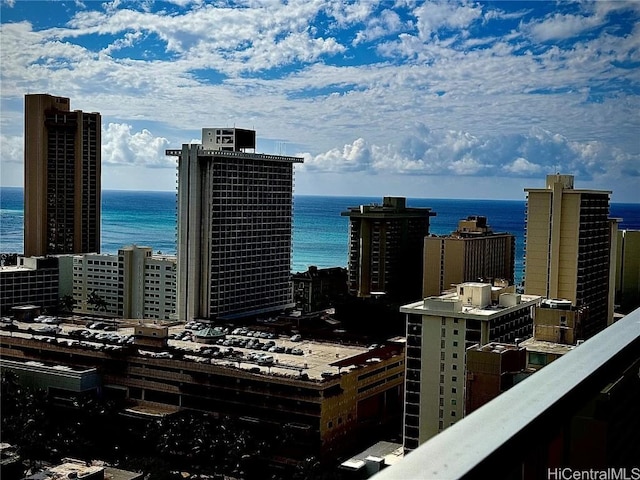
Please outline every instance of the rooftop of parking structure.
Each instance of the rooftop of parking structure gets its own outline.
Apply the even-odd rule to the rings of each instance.
[[[386,359],[402,349],[400,345],[394,347],[384,346],[372,349],[362,346],[328,342],[322,342],[304,338],[296,342],[290,340],[290,336],[280,335],[273,339],[259,338],[263,344],[270,340],[285,348],[297,348],[303,352],[299,355],[270,352],[243,347],[201,343],[196,341],[170,339],[166,350],[170,352],[177,347],[182,349],[188,356],[191,350],[196,357],[200,351],[214,346],[220,348],[233,348],[234,352],[242,353],[242,357],[209,358],[211,363],[224,366],[228,364],[244,370],[259,368],[261,373],[279,374],[297,376],[305,372],[311,380],[319,380],[326,378],[328,374],[337,374],[347,372],[352,368],[357,368]],[[64,336],[73,330],[86,329],[92,323],[101,319],[89,319],[86,324],[79,324],[76,317],[72,323],[63,323],[59,325],[62,331],[58,336]],[[116,331],[91,330],[95,333],[117,334],[122,336],[134,334],[134,326],[129,323],[116,322],[118,326]],[[247,356],[253,352],[272,356],[275,361],[271,364],[260,364],[255,360],[247,360]],[[169,328],[169,333],[178,333],[185,330],[184,325],[174,325]],[[250,340],[249,336],[228,334],[225,339],[241,339]],[[38,323],[19,323],[26,333],[26,328],[38,326]],[[100,342],[94,338],[88,342]],[[138,347],[143,350],[147,347]]]

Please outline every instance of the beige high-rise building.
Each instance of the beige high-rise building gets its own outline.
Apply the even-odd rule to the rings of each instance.
[[[545,189],[526,189],[527,198],[524,289],[527,294],[539,295],[551,299],[569,299],[575,307],[588,309],[581,330],[576,333],[578,339],[589,338],[607,326],[613,317],[613,297],[615,262],[610,261],[615,256],[617,221],[609,218],[610,191],[574,189],[574,176],[556,174],[547,176]]]
[[[440,236],[432,235],[424,238],[423,296],[438,295],[460,283],[468,281],[503,279],[509,284],[514,284],[515,240],[515,236],[508,233],[499,233],[493,232],[485,216],[471,216],[459,221],[458,229],[447,236]]]
[[[640,306],[640,231],[636,230],[620,230],[617,236],[617,247],[615,285],[616,303],[619,304],[623,313],[627,313]]]
[[[84,113],[78,110],[71,112],[69,98],[52,96],[47,94],[27,94],[25,98],[24,165],[24,256],[36,256],[54,254],[100,252],[101,175],[101,117],[99,113]]]

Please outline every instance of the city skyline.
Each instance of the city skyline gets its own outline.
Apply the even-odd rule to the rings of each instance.
[[[545,174],[557,171],[572,173],[584,188],[612,189],[612,202],[638,202],[636,188],[640,156],[638,104],[639,84],[637,42],[639,35],[640,4],[630,2],[562,3],[542,2],[450,3],[430,2],[380,3],[306,2],[270,3],[263,7],[239,2],[232,8],[186,1],[158,3],[38,2],[5,1],[1,3],[2,80],[1,166],[3,186],[22,186],[24,93],[43,93],[68,96],[84,111],[100,111],[103,116],[103,189],[174,190],[175,162],[163,154],[166,148],[179,148],[185,139],[200,137],[193,124],[231,126],[258,130],[257,152],[304,156],[305,164],[296,169],[296,194],[523,199],[525,187],[541,186]]]

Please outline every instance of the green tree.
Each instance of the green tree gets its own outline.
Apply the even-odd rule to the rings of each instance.
[[[69,313],[72,312],[75,306],[75,301],[73,297],[73,296],[68,294],[61,297],[59,301],[59,308],[61,311]]]
[[[93,290],[87,297],[87,304],[91,305],[94,311],[102,312],[106,312],[108,308],[108,305],[105,299]]]

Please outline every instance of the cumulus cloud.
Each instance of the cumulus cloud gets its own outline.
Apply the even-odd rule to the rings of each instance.
[[[482,6],[478,5],[473,5],[466,2],[461,3],[446,1],[430,1],[424,3],[416,9],[414,13],[418,19],[418,26],[419,34],[421,39],[428,39],[442,28],[446,28],[465,29],[478,19],[482,18]]]
[[[169,142],[166,138],[153,136],[151,132],[145,129],[138,132],[132,132],[132,125],[110,123],[102,130],[102,164],[143,166],[152,167],[168,167],[175,168],[175,161],[165,156],[165,149],[169,147]]]
[[[335,148],[321,154],[313,156],[308,153],[301,154],[305,162],[306,168],[313,170],[348,172],[364,171],[369,169],[373,155],[369,146],[364,139],[360,138],[351,143],[346,145],[341,149]]]
[[[308,171],[339,172],[364,171],[373,174],[451,175],[460,176],[500,176],[535,177],[548,172],[559,171],[570,172],[584,179],[592,179],[606,174],[620,176],[639,173],[640,155],[633,155],[599,142],[582,142],[570,141],[563,136],[535,127],[525,134],[517,134],[498,136],[476,136],[462,131],[434,131],[419,125],[414,132],[395,144],[380,145],[370,144],[362,137],[342,148],[315,155],[304,153],[305,162],[302,168]]]
[[[594,15],[585,15],[563,14],[556,13],[540,21],[537,20],[527,25],[526,29],[529,33],[536,41],[543,42],[554,40],[561,40],[574,37],[585,31],[595,28],[602,23],[602,18]]]
[[[24,92],[44,92],[71,97],[73,108],[103,113],[105,172],[110,165],[157,166],[168,165],[163,149],[181,144],[203,126],[234,125],[256,129],[260,138],[283,140],[306,154],[306,171],[356,172],[470,176],[506,174],[514,176],[538,175],[558,168],[594,178],[606,170],[611,179],[638,174],[639,76],[640,2],[503,3],[456,1],[395,1],[285,0],[222,2],[187,0],[129,2],[117,0],[109,3],[88,2],[79,10],[69,3],[63,20],[37,19],[27,7],[14,21],[0,25],[2,41],[2,134],[21,136]]]

